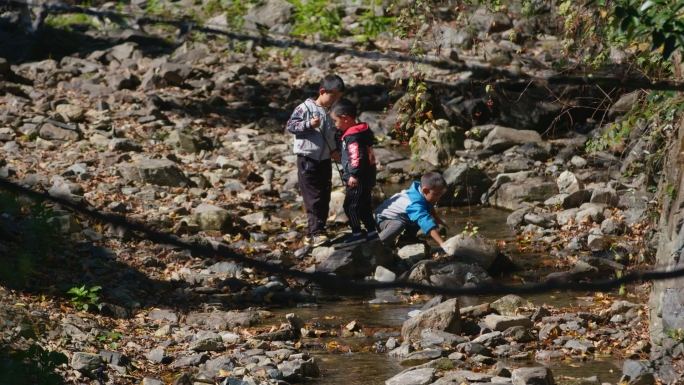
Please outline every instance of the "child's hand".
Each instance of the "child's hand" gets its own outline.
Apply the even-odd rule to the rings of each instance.
[[[331,159],[334,161],[339,163],[341,160],[341,155],[339,151],[333,151],[330,155]]]
[[[348,186],[355,187],[358,185],[358,179],[356,177],[352,176],[351,176],[348,182]]]
[[[311,128],[316,128],[320,126],[320,117],[315,117],[311,119],[309,123]]]

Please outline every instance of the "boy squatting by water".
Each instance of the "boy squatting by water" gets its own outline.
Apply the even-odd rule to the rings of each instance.
[[[394,195],[382,203],[375,211],[377,225],[380,231],[379,238],[385,245],[389,245],[403,233],[405,238],[415,238],[420,228],[442,247],[444,243],[438,231],[438,224],[450,229],[438,215],[434,207],[446,190],[446,180],[438,173],[433,172],[424,174],[419,182],[413,182],[410,188]]]
[[[328,216],[332,185],[332,166],[331,159],[339,161],[340,157],[333,120],[329,117],[327,111],[335,102],[341,98],[345,90],[344,81],[337,75],[328,75],[320,82],[318,98],[312,98],[297,106],[287,123],[286,127],[289,133],[294,134],[294,152],[297,156],[297,164],[299,185],[308,219],[305,243],[318,247],[329,242],[326,232],[325,225]]]

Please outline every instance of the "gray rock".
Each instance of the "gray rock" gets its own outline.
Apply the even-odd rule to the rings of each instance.
[[[278,24],[285,24],[291,19],[294,9],[294,5],[283,0],[265,0],[250,8],[245,18],[246,21],[257,22],[262,24],[270,28]]]
[[[585,340],[570,340],[565,343],[565,348],[582,352],[591,353],[595,351],[595,347],[591,341]]]
[[[392,282],[397,279],[396,278],[396,274],[393,272],[381,266],[377,266],[374,275],[374,279],[379,282]]]
[[[541,136],[536,131],[526,130],[518,130],[500,126],[496,126],[487,136],[484,140],[483,143],[485,150],[488,150],[496,152],[501,152],[516,145],[534,142],[542,142]]]
[[[515,326],[522,326],[526,328],[531,328],[533,325],[532,321],[528,318],[521,316],[504,316],[491,314],[484,317],[484,322],[493,330],[504,331],[509,328]]]
[[[143,146],[129,138],[115,138],[110,141],[108,146],[110,151],[135,152],[139,152],[143,151]]]
[[[418,127],[413,134],[412,140],[416,143],[417,155],[419,158],[436,166],[447,165],[454,159],[456,152],[464,149],[463,144],[465,137],[465,131],[460,127],[451,125],[448,120],[442,119],[436,119],[436,120]]]
[[[229,372],[233,370],[236,366],[235,359],[227,355],[223,355],[225,356],[220,356],[205,362],[201,369],[201,373],[211,378],[220,377],[221,375],[221,370]]]
[[[180,225],[184,225],[190,232],[195,233],[202,231],[214,230],[218,231],[227,232],[231,230],[233,226],[233,216],[227,211],[219,208],[219,209],[212,211],[208,211],[192,214],[183,218]]]
[[[579,156],[575,155],[571,158],[570,162],[574,167],[579,168],[583,168],[587,165],[587,161],[583,158]]]
[[[563,199],[561,203],[562,208],[565,209],[578,208],[583,204],[588,202],[591,200],[592,192],[591,190],[586,190],[582,189],[568,194]]]
[[[80,137],[78,130],[71,130],[59,127],[56,126],[50,123],[44,123],[38,131],[38,135],[42,138],[48,140],[76,141],[78,141]]]
[[[444,171],[443,176],[447,184],[447,188],[444,194],[440,200],[440,203],[453,205],[470,204],[478,203],[480,196],[486,192],[491,187],[493,183],[482,169],[470,165],[465,163],[456,164],[451,166]]]
[[[184,150],[189,153],[196,153],[200,151],[204,148],[203,144],[195,137],[177,130],[173,130],[170,134],[164,141],[164,143],[175,148]]]
[[[286,319],[288,322],[292,330],[298,332],[303,328],[305,327],[305,323],[304,322],[299,316],[294,313],[290,313],[286,315]]]
[[[513,385],[553,385],[555,384],[552,372],[549,368],[541,366],[542,367],[533,367],[519,368],[512,371],[511,378]]]
[[[60,114],[65,121],[70,122],[79,122],[85,120],[85,113],[84,109],[78,106],[69,104],[61,104],[55,107],[55,111]]]
[[[192,366],[199,366],[208,360],[208,356],[205,354],[193,354],[193,355],[177,358],[170,366],[175,369],[187,367]]]
[[[169,321],[173,323],[177,323],[179,321],[179,317],[177,313],[173,311],[165,309],[156,309],[151,311],[148,315],[148,317],[154,320],[165,320]]]
[[[531,303],[518,296],[510,294],[512,295],[507,295],[491,303],[490,306],[491,308],[496,310],[500,315],[507,316],[516,316],[517,314],[516,310],[520,307],[530,307],[533,305]]]
[[[531,207],[525,207],[520,209],[519,209],[510,214],[507,218],[507,226],[512,229],[515,229],[520,226],[524,223],[524,216],[528,213],[534,209]]]
[[[124,179],[141,183],[147,183],[161,186],[182,187],[187,185],[187,179],[172,161],[164,159],[152,159],[148,160],[119,165],[119,171]]]
[[[615,190],[606,188],[599,189],[594,189],[590,202],[592,203],[605,204],[611,207],[617,207],[620,200],[620,197],[616,194]]]
[[[524,221],[529,224],[535,225],[545,229],[555,227],[555,222],[551,219],[550,219],[545,216],[532,213],[529,213],[524,216]]]
[[[315,378],[320,376],[320,372],[317,364],[315,363],[314,358],[308,360],[304,360],[300,359],[284,362],[278,366],[278,369],[282,371],[283,377],[286,381],[291,381],[300,377],[311,377]]]
[[[557,180],[557,184],[559,193],[564,194],[570,194],[577,191],[582,190],[584,186],[580,180],[572,173],[568,171],[563,171],[565,172],[561,173]]]
[[[145,357],[149,360],[158,363],[167,363],[171,361],[172,359],[171,357],[167,357],[166,354],[165,349],[161,347],[158,347],[149,352],[145,354]]]
[[[428,257],[429,250],[427,245],[420,243],[421,244],[408,245],[401,248],[397,253],[400,258],[409,260],[414,264]]]
[[[348,248],[336,250],[316,267],[316,272],[331,273],[344,277],[367,276],[372,274],[377,266],[391,267],[392,263],[392,256],[386,250],[381,242],[371,242],[357,245]]]
[[[427,385],[432,383],[434,379],[436,373],[436,369],[430,368],[425,368],[421,369],[418,369],[401,373],[391,378],[384,383],[387,385]]]
[[[561,330],[558,326],[558,324],[552,323],[551,324],[547,324],[542,327],[539,331],[539,340],[542,341],[550,337],[552,337],[557,336],[561,334]]]
[[[490,268],[499,253],[498,247],[496,243],[479,235],[471,236],[458,235],[445,241],[442,247],[447,254],[451,256],[458,257],[459,262],[468,263],[476,263],[485,270]]]
[[[96,370],[100,367],[102,363],[102,358],[98,355],[89,353],[81,352],[76,352],[73,356],[71,361],[71,365],[74,370],[78,370],[88,372]]]
[[[504,337],[508,337],[519,343],[524,343],[533,341],[535,339],[529,331],[525,328],[521,326],[515,326],[507,329],[503,332]]]
[[[201,351],[220,351],[225,350],[225,346],[221,337],[217,334],[213,332],[206,331],[202,331],[197,334],[195,339],[190,346],[190,350]]]
[[[218,330],[226,330],[231,329],[237,326],[244,326],[249,327],[261,322],[261,317],[258,312],[253,311],[237,312],[223,312],[217,311],[212,313],[204,313],[192,312],[187,315],[185,322],[189,325],[196,325]]]
[[[153,377],[147,376],[149,377],[145,377],[142,382],[142,385],[165,385],[166,383],[161,379],[157,377]]]
[[[510,210],[517,210],[521,208],[524,202],[545,201],[556,194],[556,184],[551,182],[544,182],[533,179],[524,184],[512,183],[505,183],[491,196],[489,201],[491,205]]]
[[[420,338],[420,334],[423,329],[429,329],[456,334],[460,334],[460,318],[458,300],[454,298],[442,303],[435,307],[425,311],[414,317],[404,322],[402,329],[402,336],[405,341],[418,341]]]
[[[450,346],[455,346],[461,343],[467,342],[467,338],[443,331],[429,329],[425,329],[420,332],[421,338],[421,346],[424,347],[449,345]]]

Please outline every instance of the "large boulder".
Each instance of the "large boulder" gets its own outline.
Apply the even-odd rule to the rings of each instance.
[[[503,208],[510,210],[517,210],[521,208],[525,202],[545,201],[556,194],[556,184],[552,182],[546,182],[532,179],[525,183],[504,183],[495,193],[490,196],[489,201],[492,206]]]
[[[218,231],[231,231],[233,224],[232,215],[226,210],[216,206],[210,205],[199,205],[195,213],[184,218],[181,222],[181,224],[187,226],[188,230],[194,233],[201,231],[215,230]]]
[[[584,187],[581,181],[572,173],[568,171],[563,171],[565,172],[561,173],[557,180],[557,184],[560,194],[570,194],[582,190]]]
[[[517,315],[516,310],[520,307],[530,307],[533,305],[520,297],[515,295],[507,295],[495,301],[490,304],[491,308],[496,310],[500,315],[509,316],[513,316]]]
[[[455,152],[464,149],[463,143],[465,139],[465,131],[459,127],[451,126],[447,120],[443,119],[437,119],[436,121],[428,123],[418,128],[411,139],[418,151],[419,158],[437,166],[448,165],[455,156]]]
[[[392,267],[393,256],[387,252],[384,246],[381,242],[370,242],[360,244],[347,248],[337,250],[324,259],[316,268],[316,272],[327,273],[331,273],[343,277],[364,277],[373,274],[377,266],[382,266],[388,269]]]
[[[278,24],[287,23],[290,19],[295,8],[293,4],[283,0],[263,0],[256,4],[250,9],[245,17],[245,21],[248,23],[260,23],[270,28]]]
[[[137,182],[163,186],[178,187],[182,187],[187,185],[187,179],[179,169],[174,162],[164,159],[151,159],[147,160],[123,164],[119,164],[119,171],[122,177],[128,181],[133,181]]]
[[[432,368],[422,368],[413,370],[405,371],[391,378],[384,383],[387,385],[427,385],[433,383],[434,378],[436,373],[436,369]]]
[[[531,142],[536,143],[542,142],[541,136],[536,131],[526,130],[518,130],[511,128],[498,126],[492,130],[483,141],[484,149],[496,152],[501,152],[514,146]]]
[[[555,384],[552,372],[548,367],[541,366],[537,367],[526,367],[513,370],[511,374],[511,378],[513,385],[553,385]]]
[[[453,165],[443,172],[443,176],[447,183],[447,190],[441,198],[439,203],[449,205],[465,205],[478,203],[481,196],[491,187],[493,183],[482,169],[461,162],[461,164]]]
[[[487,271],[496,258],[499,252],[498,247],[496,243],[480,235],[470,236],[462,235],[458,235],[447,240],[442,246],[444,250],[448,255],[458,257],[459,262],[470,263],[475,263]]]
[[[249,327],[261,322],[261,317],[259,313],[254,311],[236,312],[226,312],[217,311],[210,313],[206,313],[192,312],[187,315],[185,323],[189,325],[195,325],[204,327],[209,329],[222,330],[228,330],[238,326],[242,326]]]
[[[444,302],[415,316],[404,322],[401,333],[404,341],[420,341],[421,337],[421,333],[423,329],[429,329],[446,332],[458,335],[461,331],[460,322],[459,303],[457,297]]]

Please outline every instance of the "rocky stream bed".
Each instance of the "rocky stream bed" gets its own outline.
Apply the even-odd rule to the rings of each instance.
[[[629,271],[649,268],[658,240],[653,227],[660,205],[652,188],[657,182],[636,170],[658,143],[637,133],[620,148],[586,154],[586,142],[603,134],[609,123],[637,102],[634,93],[615,98],[602,123],[578,108],[555,120],[564,109],[591,91],[567,86],[560,101],[548,88],[503,84],[489,92],[471,89],[480,73],[431,70],[429,86],[435,121],[415,131],[415,152],[389,137],[397,112],[391,106],[404,95],[389,92],[406,71],[399,63],[301,50],[277,50],[250,44],[230,50],[222,39],[176,40],[167,31],[106,28],[48,29],[29,37],[5,21],[17,15],[7,12],[0,27],[0,112],[0,176],[20,185],[111,214],[173,236],[188,244],[227,248],[286,269],[330,273],[350,279],[400,280],[444,287],[472,286],[489,282],[526,283],[544,280],[577,281],[613,277]],[[648,282],[607,293],[544,292],[530,298],[511,297],[447,298],[407,290],[358,293],[325,291],[309,280],[270,275],[235,261],[201,257],[179,247],[151,242],[123,227],[97,221],[56,205],[38,206],[26,195],[1,193],[0,250],[9,277],[0,289],[0,336],[4,353],[0,370],[18,365],[8,353],[37,344],[69,358],[53,368],[67,383],[159,385],[332,383],[405,385],[498,383],[509,384],[680,383],[682,345],[652,347],[648,334]],[[450,226],[443,256],[426,242],[389,249],[376,242],[339,250],[302,245],[305,224],[291,139],[282,129],[294,106],[317,92],[317,81],[328,72],[338,73],[348,86],[346,95],[364,107],[360,119],[369,122],[380,141],[375,153],[379,166],[376,204],[426,171],[440,170],[450,186],[438,209]],[[438,26],[448,58],[476,65],[495,63],[536,75],[550,75],[560,48],[547,13],[525,20],[502,14],[479,13],[472,34],[454,30],[446,21]],[[263,24],[276,29],[289,22],[281,1],[266,0],[267,11],[252,14]],[[97,309],[79,310],[66,293],[67,289],[99,286]],[[329,220],[331,233],[347,231],[342,206],[344,192],[334,190]],[[27,269],[14,259],[26,250],[40,251],[41,261]],[[374,47],[401,51],[406,43],[380,37]],[[488,59],[470,44],[474,36],[486,42]],[[350,37],[333,42],[341,47],[366,48]],[[345,28],[357,21],[359,12],[348,7]],[[530,23],[549,30],[538,35]],[[678,359],[661,358],[661,348]]]

